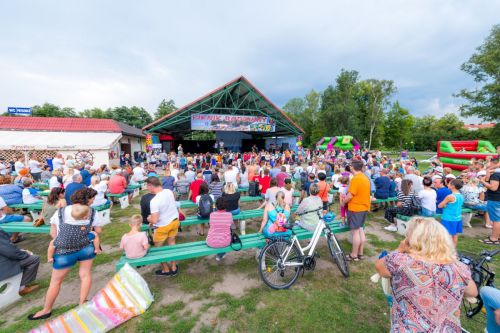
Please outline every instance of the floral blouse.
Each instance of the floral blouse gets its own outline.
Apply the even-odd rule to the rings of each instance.
[[[460,317],[460,308],[466,286],[471,278],[470,268],[460,262],[449,264],[435,264],[412,258],[408,254],[397,252],[392,252],[385,258],[385,265],[392,276],[391,283],[393,298],[391,332],[461,332]]]

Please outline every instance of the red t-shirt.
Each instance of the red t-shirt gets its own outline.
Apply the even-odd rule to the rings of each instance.
[[[191,183],[190,188],[192,196],[191,195],[191,199],[195,204],[196,202],[196,198],[199,194],[200,187],[204,180],[198,179],[197,179]]]
[[[259,186],[260,185],[262,186],[261,191],[262,194],[265,194],[270,186],[271,177],[269,176],[265,176],[261,177],[258,177]]]
[[[286,172],[280,172],[280,173],[276,175],[276,179],[278,184],[278,187],[284,187],[285,185],[285,179],[290,177],[289,176]]]
[[[126,178],[121,175],[117,174],[112,177],[111,178],[108,183],[108,189],[111,194],[120,194],[124,192],[127,186]]]

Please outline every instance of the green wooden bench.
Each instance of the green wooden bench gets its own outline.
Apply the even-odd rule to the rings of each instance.
[[[41,211],[43,206],[43,201],[41,201],[36,203],[30,204],[17,204],[9,205],[8,207],[15,209],[25,209],[29,211]]]
[[[106,195],[110,200],[114,202],[118,199],[121,208],[123,209],[129,206],[128,193],[124,193],[115,194],[107,193]]]
[[[39,183],[33,183],[32,187],[35,188],[44,190],[49,189],[49,184],[45,183],[37,182]]]
[[[370,202],[373,204],[386,203],[392,204],[398,201],[397,197],[389,197],[391,198],[383,199],[376,199]]]
[[[240,203],[249,202],[257,202],[263,200],[262,197],[258,196],[254,197],[250,196],[244,196],[240,197]],[[180,201],[181,204],[181,208],[196,208],[197,206],[198,205],[190,200],[182,200],[184,201]]]
[[[135,184],[133,185],[128,185],[127,188],[129,190],[134,190],[133,195],[132,197],[134,198],[139,196],[142,185],[140,184]]]
[[[405,235],[408,221],[409,221],[415,216],[407,216],[399,214],[395,218],[398,229],[398,231],[397,232],[403,235]],[[472,210],[468,208],[463,208],[461,212],[462,212],[462,223],[470,228],[472,228],[470,221],[472,217]],[[436,219],[440,219],[442,214],[434,214],[432,217]]]
[[[42,190],[44,191],[40,191],[36,194],[39,196],[47,197],[50,193],[50,190]]]
[[[10,222],[8,223],[0,224],[0,228],[2,228],[5,232],[14,233],[12,232],[35,233],[44,233],[48,234],[50,231],[50,225],[42,225],[38,227],[33,226],[32,222]],[[102,215],[108,213],[111,205],[102,205],[93,208]],[[106,216],[101,217],[106,220]],[[147,225],[145,229],[147,231]],[[107,218],[109,219],[109,214]]]
[[[252,210],[245,210],[240,212],[239,214],[233,215],[233,220],[244,220],[263,217],[264,209],[254,209]],[[181,226],[187,226],[208,223],[209,221],[208,219],[202,220],[204,219],[200,219],[195,215],[191,216],[186,216],[185,220],[181,221]],[[298,205],[295,205],[290,208],[292,213],[296,211]]]
[[[145,257],[134,259],[128,259],[123,255],[115,265],[117,271],[127,263],[134,267],[156,264],[163,262],[176,261],[208,256],[223,252],[230,252],[234,251],[230,246],[223,248],[212,248],[207,246],[205,241],[200,241],[188,243],[178,244],[171,246],[155,247],[150,249]],[[266,238],[261,234],[254,233],[240,236],[242,243],[242,250],[256,248],[261,248],[266,245]],[[313,236],[313,232],[297,227],[294,230],[299,240],[309,239]],[[332,222],[328,224],[334,233],[348,232],[349,228],[340,224],[340,222]]]

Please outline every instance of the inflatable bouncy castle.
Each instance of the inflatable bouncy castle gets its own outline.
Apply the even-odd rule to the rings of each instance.
[[[444,167],[449,167],[455,170],[463,170],[468,168],[470,159],[474,158],[481,159],[485,159],[489,156],[497,156],[496,151],[491,142],[482,140],[472,140],[468,141],[438,141],[437,148],[437,154]]]
[[[343,150],[357,150],[360,146],[358,141],[351,136],[344,136],[324,137],[316,143],[316,148],[320,150],[327,150],[331,151],[336,148]]]

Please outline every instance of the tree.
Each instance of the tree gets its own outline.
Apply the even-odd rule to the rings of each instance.
[[[106,110],[111,114],[111,118],[117,121],[123,122],[134,127],[141,128],[148,124],[152,122],[153,120],[151,116],[144,108],[134,106],[130,107],[122,106],[120,107],[116,107],[112,109]]]
[[[321,122],[317,124],[325,129],[324,134],[330,136],[336,134],[340,135],[347,134],[354,134],[353,131],[357,124],[353,117],[356,109],[356,96],[358,88],[357,83],[359,75],[357,71],[352,70],[350,71],[342,69],[335,81],[335,86],[330,85],[326,88],[322,95],[321,116],[320,114]]]
[[[303,113],[306,107],[306,104],[303,98],[292,98],[284,105],[282,109],[289,115],[298,115]]]
[[[36,105],[32,107],[32,115],[40,117],[78,117],[78,115],[73,108],[67,107],[61,108],[56,105],[48,103],[44,103],[42,106]]]
[[[154,115],[155,120],[159,119],[163,117],[168,114],[177,110],[177,107],[175,106],[175,102],[171,99],[167,101],[166,99],[163,99],[161,103],[159,105]]]
[[[80,115],[81,117],[88,118],[97,118],[101,119],[112,118],[112,116],[110,112],[103,110],[99,108],[93,108],[91,109],[87,109],[81,112]]]
[[[412,128],[415,122],[415,118],[412,116],[408,110],[401,107],[399,102],[395,102],[390,111],[386,115],[385,127],[384,132],[385,145],[386,147],[403,149],[405,144],[411,142],[412,138]]]
[[[358,101],[358,118],[364,126],[362,136],[363,138],[368,137],[368,149],[371,149],[374,134],[378,134],[376,137],[381,141],[383,134],[384,110],[389,104],[389,99],[396,90],[393,81],[387,80],[370,79],[359,82]]]
[[[500,24],[493,26],[490,34],[486,39],[483,44],[476,49],[476,51],[466,63],[462,64],[461,69],[472,76],[479,86],[473,90],[462,89],[456,96],[465,98],[468,102],[460,107],[461,115],[465,117],[476,116],[486,121],[498,121],[500,118]]]

